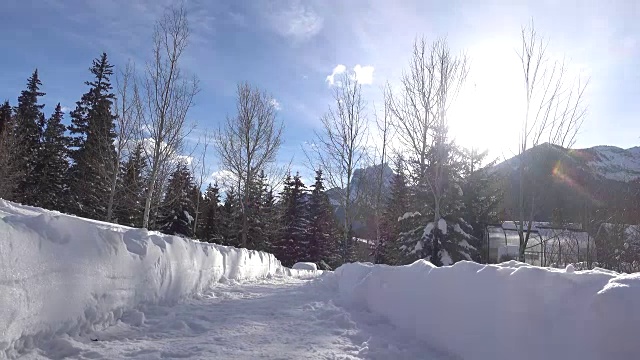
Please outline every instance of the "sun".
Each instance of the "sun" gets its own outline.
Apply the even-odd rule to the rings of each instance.
[[[516,51],[517,42],[500,39],[494,39],[475,44],[468,48],[467,55],[469,59],[469,72],[465,82],[449,111],[450,134],[460,146],[482,150],[489,150],[489,158],[510,158],[517,147],[520,128],[520,120],[526,112],[522,71],[519,58]]]

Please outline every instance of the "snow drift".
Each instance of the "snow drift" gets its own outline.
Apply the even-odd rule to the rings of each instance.
[[[202,293],[222,281],[239,281],[279,275],[305,277],[313,277],[317,272],[287,269],[271,254],[197,242],[173,236],[94,221],[12,203],[0,199],[0,357],[13,357],[32,347],[36,341],[61,334],[87,334],[96,329],[114,324],[118,319],[135,314],[135,308],[143,303],[172,304],[184,298]]]
[[[399,328],[413,334],[446,353],[466,359],[637,359],[640,353],[640,343],[637,339],[640,329],[640,274],[619,274],[605,270],[575,271],[571,266],[563,270],[535,267],[513,261],[497,265],[482,265],[470,262],[461,262],[449,267],[437,268],[425,261],[420,260],[410,265],[398,267],[357,263],[344,265],[328,276],[334,278],[342,302],[346,305],[362,307],[385,317]]]

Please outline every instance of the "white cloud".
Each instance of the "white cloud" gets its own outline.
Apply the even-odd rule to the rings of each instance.
[[[271,105],[273,106],[276,111],[280,111],[282,108],[281,104],[276,100],[278,99],[273,98],[271,101]]]
[[[373,81],[373,77],[374,67],[369,65],[370,66],[362,66],[359,64],[353,68],[355,74],[355,78],[359,84],[367,85],[371,85]]]
[[[308,40],[317,34],[322,30],[324,23],[324,19],[306,4],[299,1],[292,1],[286,8],[275,9],[270,16],[271,24],[274,30],[282,36],[290,38],[294,40],[301,41]]]
[[[72,110],[71,108],[66,106],[62,106],[61,109],[62,112],[66,114],[67,113],[68,113]]]
[[[328,84],[330,85],[334,85],[335,83],[335,76],[344,73],[346,70],[346,66],[341,64],[338,64],[333,70],[331,74],[326,77],[326,82],[330,83]]]
[[[366,85],[371,85],[373,82],[373,77],[374,67],[370,65],[364,66],[357,64],[352,70],[349,75],[351,79],[355,79],[359,84]],[[336,75],[344,73],[347,69],[345,65],[339,63],[333,70],[331,74],[326,77],[326,82],[331,86],[335,85],[340,86],[340,82],[335,79]]]

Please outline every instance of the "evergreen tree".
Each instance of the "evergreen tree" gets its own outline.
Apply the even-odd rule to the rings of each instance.
[[[11,129],[13,112],[8,100],[3,103],[0,107],[0,138],[2,138],[7,130]]]
[[[22,178],[22,173],[17,160],[19,151],[16,135],[14,129],[15,125],[13,113],[13,110],[8,101],[6,101],[0,108],[0,198],[14,200],[14,196],[17,184]]]
[[[262,198],[261,215],[263,226],[263,242],[257,250],[273,253],[274,250],[281,236],[281,220],[273,190],[272,188],[267,188],[267,185],[265,184]]]
[[[116,210],[115,212],[118,223],[128,226],[135,227],[142,227],[142,216],[144,209],[145,173],[147,164],[144,157],[143,148],[143,144],[139,142],[130,154],[127,160],[121,165],[117,194]]]
[[[159,221],[159,226],[162,232],[167,234],[188,237],[193,237],[193,225],[195,210],[195,197],[200,195],[192,175],[185,163],[181,163],[176,166],[176,170],[172,174],[168,181],[168,185],[164,200],[162,215]]]
[[[38,176],[35,189],[37,196],[34,200],[35,205],[43,208],[55,210],[63,210],[65,203],[66,181],[66,177],[69,165],[67,160],[69,139],[65,134],[66,127],[61,123],[64,115],[60,104],[58,103],[52,116],[47,120],[46,125],[42,139],[42,145],[40,150],[37,154],[35,171]]]
[[[464,209],[463,194],[461,186],[463,169],[462,156],[456,146],[450,142],[443,142],[438,147],[434,146],[430,151],[428,167],[425,175],[430,177],[422,182],[433,185],[434,175],[437,166],[440,173],[438,186],[441,192],[439,199],[439,221],[434,221],[434,207],[435,199],[432,192],[425,191],[418,185],[412,195],[413,203],[409,206],[415,211],[401,221],[400,226],[410,230],[401,232],[400,240],[402,244],[400,248],[404,254],[404,259],[407,263],[417,259],[425,259],[437,266],[449,265],[461,260],[470,260],[477,259],[477,240],[471,233],[473,229],[464,218]]]
[[[222,227],[221,231],[222,235],[222,245],[237,246],[240,244],[240,239],[239,234],[241,230],[240,223],[240,204],[239,199],[234,190],[231,188],[226,191],[225,200],[221,209],[221,219]]]
[[[291,266],[296,262],[307,257],[307,245],[305,241],[308,238],[306,233],[308,228],[305,204],[306,200],[306,188],[301,179],[300,175],[298,173],[292,178],[289,174],[285,181],[283,191],[281,195],[282,223],[282,232],[280,240],[274,249],[276,257],[286,266]]]
[[[113,66],[108,63],[106,52],[99,59],[95,59],[90,70],[94,77],[93,81],[85,82],[89,89],[76,104],[76,108],[71,112],[72,124],[68,129],[73,136],[71,156],[73,161],[69,176],[71,205],[69,211],[85,217],[96,219],[105,219],[110,191],[110,180],[114,172],[119,170],[112,167],[115,162],[116,154],[114,143],[116,137],[115,130],[115,116],[112,112],[112,106],[115,98],[110,81],[110,77],[113,73]]]
[[[219,189],[217,183],[213,186],[209,184],[204,194],[203,203],[202,201],[203,212],[200,223],[198,238],[206,242],[221,243],[222,241],[222,235],[221,237],[222,229]]]
[[[41,148],[41,141],[43,133],[44,123],[43,104],[38,104],[38,98],[46,94],[40,91],[41,82],[36,69],[27,82],[27,89],[21,92],[15,112],[15,119],[14,136],[16,140],[15,159],[16,167],[22,175],[17,187],[16,200],[29,205],[35,205],[36,198],[40,195],[36,192],[36,185],[38,182],[38,175],[36,171],[38,153]]]
[[[387,200],[382,216],[381,227],[381,238],[374,250],[373,256],[375,263],[393,265],[397,265],[402,262],[399,252],[398,240],[402,232],[401,223],[399,219],[406,218],[405,213],[409,218],[413,213],[407,213],[409,208],[409,191],[406,180],[404,167],[402,158],[398,158],[391,184],[390,196]]]
[[[499,186],[500,180],[497,172],[490,171],[496,162],[495,160],[484,164],[488,151],[480,152],[473,150],[464,150],[464,166],[462,187],[463,197],[463,201],[465,205],[464,214],[464,219],[468,222],[472,229],[471,234],[477,239],[482,239],[484,234],[484,226],[487,224],[496,223],[500,220],[499,213],[499,206],[502,200],[502,191]],[[478,242],[478,248],[484,248],[479,252],[486,258],[487,253],[485,248],[486,244]]]
[[[247,242],[247,249],[265,249],[264,228],[264,221],[262,211],[262,203],[266,189],[265,187],[267,182],[266,176],[263,171],[259,176],[250,183],[246,206],[248,227]]]
[[[308,228],[307,238],[305,242],[307,258],[305,260],[319,264],[323,262],[332,266],[336,266],[339,260],[339,255],[337,252],[337,244],[335,240],[340,237],[336,224],[336,220],[333,209],[328,196],[325,191],[324,182],[322,175],[322,170],[317,170],[309,201],[307,202]]]

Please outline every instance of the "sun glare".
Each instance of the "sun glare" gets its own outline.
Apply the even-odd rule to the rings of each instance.
[[[517,52],[517,42],[500,39],[496,39],[479,43],[469,48],[467,55],[469,59],[469,72],[466,80],[457,98],[450,108],[450,134],[460,144],[466,147],[473,147],[479,150],[489,149],[491,158],[500,157],[511,157],[517,145],[518,126],[525,110],[522,80],[522,73]]]

